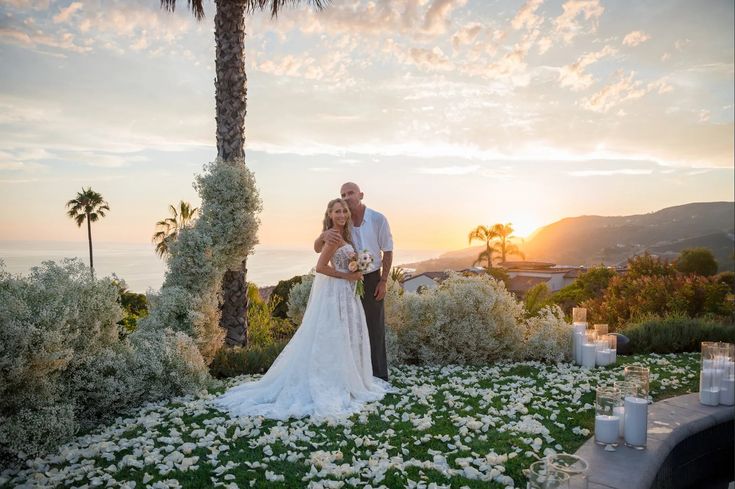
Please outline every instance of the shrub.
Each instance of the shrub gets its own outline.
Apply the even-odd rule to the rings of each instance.
[[[247,348],[225,346],[218,351],[209,367],[211,375],[217,378],[222,378],[231,377],[244,374],[258,374],[265,373],[275,360],[288,342],[280,341],[259,347],[251,345]]]
[[[303,276],[295,276],[288,280],[279,281],[271,294],[271,299],[279,299],[278,303],[275,307],[272,314],[275,317],[286,319],[288,318],[288,301],[290,292],[293,287],[301,282]]]
[[[113,274],[113,283],[119,291],[119,297],[118,301],[123,311],[124,315],[122,319],[116,323],[120,326],[119,334],[123,337],[133,332],[137,327],[137,321],[142,318],[148,315],[148,302],[145,294],[140,294],[132,292],[128,290],[125,281]]]
[[[694,274],[706,276],[711,276],[716,274],[718,269],[717,263],[711,251],[706,248],[699,247],[695,248],[690,248],[682,250],[679,257],[674,261],[674,267],[680,272],[687,274]]]
[[[389,325],[395,332],[398,347],[394,354],[399,363],[443,364],[455,363],[464,364],[480,364],[516,357],[523,339],[523,330],[518,326],[523,315],[523,308],[505,288],[503,284],[487,276],[463,277],[453,274],[438,287],[421,294],[407,294],[391,299],[398,302],[388,306]]]
[[[722,283],[728,286],[730,292],[735,292],[735,272],[731,271],[724,271],[717,274],[714,278],[718,283]]]
[[[142,332],[138,329],[125,340],[120,340],[116,324],[122,316],[117,288],[110,278],[95,279],[84,264],[76,260],[66,260],[61,264],[47,262],[33,269],[27,277],[12,277],[0,267],[0,458],[5,462],[42,453],[69,439],[79,427],[87,428],[143,402],[181,394],[198,392],[207,386],[210,379],[198,350],[188,336],[168,330]]]
[[[227,269],[238,269],[257,243],[256,233],[259,223],[257,215],[261,208],[261,203],[252,173],[246,167],[243,160],[228,162],[219,159],[204,168],[204,173],[197,177],[194,185],[202,199],[198,218],[193,226],[181,230],[175,242],[171,244],[166,275],[159,297],[152,305],[150,315],[139,322],[139,328],[162,330],[168,328],[185,333],[193,338],[205,361],[210,362],[223,343],[225,331],[219,324],[220,316],[219,303],[223,275]]]
[[[678,316],[672,316],[663,319],[657,318],[651,318],[631,325],[625,330],[625,334],[629,339],[632,353],[665,353],[700,352],[702,341],[721,341],[735,344],[735,323],[725,323],[699,318],[693,318]]]
[[[572,308],[587,300],[600,297],[608,286],[610,281],[616,274],[615,270],[606,267],[602,265],[600,266],[591,268],[579,276],[577,280],[567,286],[552,294],[551,301],[561,307],[565,314],[570,315]]]
[[[294,324],[299,325],[303,318],[308,302],[314,278],[313,274],[302,276],[300,282],[292,287],[288,297],[288,317]]]
[[[727,300],[728,286],[711,277],[680,274],[669,264],[648,255],[629,260],[629,271],[625,274],[613,276],[601,297],[585,301],[581,304],[589,309],[589,316],[596,322],[607,322],[613,330],[623,328],[627,324],[639,321],[650,316],[665,317],[671,315],[694,317],[710,316],[724,318],[729,318],[733,313],[733,303]]]
[[[557,306],[548,306],[543,308],[535,315],[526,320],[523,349],[521,355],[524,360],[536,360],[550,362],[558,362],[571,359],[572,331],[564,317],[563,311]]]
[[[296,330],[296,327],[289,321],[278,317],[274,317],[274,311],[280,304],[280,298],[272,295],[268,301],[263,301],[260,297],[257,287],[251,282],[248,293],[249,298],[248,315],[248,347],[252,347],[256,349],[265,347],[277,341],[289,340]]]

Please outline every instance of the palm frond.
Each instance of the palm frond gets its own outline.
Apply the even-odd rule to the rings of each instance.
[[[197,20],[201,20],[205,17],[204,13],[203,2],[202,0],[187,0],[187,6]],[[175,11],[176,4],[176,0],[161,0],[161,8],[167,11],[171,12]]]

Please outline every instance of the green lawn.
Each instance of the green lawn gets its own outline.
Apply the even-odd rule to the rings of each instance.
[[[382,402],[368,405],[363,412],[347,420],[317,423],[304,420],[281,422],[249,418],[231,419],[210,405],[217,392],[204,399],[178,399],[141,408],[127,418],[79,438],[21,472],[2,474],[0,487],[44,485],[60,487],[228,487],[288,487],[292,488],[385,487],[453,488],[526,487],[522,470],[538,457],[550,452],[573,452],[591,436],[594,416],[594,388],[622,378],[623,363],[644,363],[651,368],[651,396],[656,400],[697,390],[699,354],[620,356],[616,366],[587,371],[568,364],[548,365],[536,362],[506,363],[483,367],[403,367],[391,369],[391,381],[400,393],[388,395]],[[229,380],[229,386],[243,381],[246,377]]]

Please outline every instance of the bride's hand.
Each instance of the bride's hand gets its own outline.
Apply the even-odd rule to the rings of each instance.
[[[353,281],[357,281],[363,278],[363,276],[362,272],[348,272],[346,277],[346,280]]]

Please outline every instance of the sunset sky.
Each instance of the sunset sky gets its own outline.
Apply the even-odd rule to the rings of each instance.
[[[733,0],[680,1],[516,0],[335,0],[324,12],[288,8],[275,20],[261,13],[247,20],[248,113],[246,118],[247,164],[254,171],[264,204],[260,240],[266,246],[307,247],[317,235],[326,202],[337,195],[340,184],[351,179],[363,186],[366,204],[388,215],[397,246],[413,249],[454,249],[466,246],[467,233],[477,225],[511,221],[521,237],[560,218],[585,214],[616,215],[652,212],[664,207],[698,201],[733,200],[733,56]],[[159,10],[159,0],[0,0],[0,224],[1,240],[86,240],[86,234],[64,215],[64,204],[86,185],[103,194],[112,210],[94,229],[95,240],[148,242],[155,222],[167,216],[167,205],[183,199],[199,204],[191,183],[203,164],[215,158],[213,2],[206,3],[207,18],[197,23],[182,1],[174,14]]]

